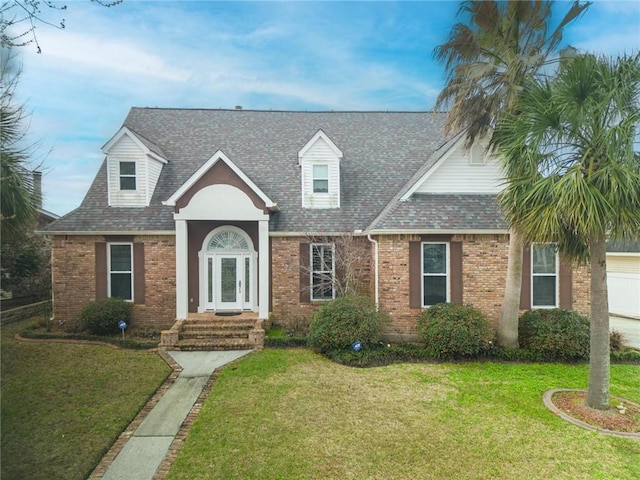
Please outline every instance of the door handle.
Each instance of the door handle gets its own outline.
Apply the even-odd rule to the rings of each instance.
[[[242,281],[240,279],[238,282],[238,293],[241,293],[242,289],[241,291],[241,285]]]

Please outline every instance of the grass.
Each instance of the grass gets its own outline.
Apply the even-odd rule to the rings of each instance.
[[[366,369],[349,368],[332,362],[305,349],[288,350],[267,350],[247,356],[222,372],[169,473],[169,479],[381,479],[487,479],[491,478],[564,479],[640,479],[640,442],[595,434],[557,418],[542,405],[542,392],[555,388],[586,388],[588,365],[477,363],[447,364],[409,363]],[[611,368],[611,393],[640,403],[640,366],[614,364]]]
[[[3,326],[1,333],[1,395],[2,456],[1,479],[18,479],[83,479],[87,477],[118,436],[169,374],[171,370],[157,354],[140,351],[119,350],[103,346],[53,343],[26,343],[15,340],[14,335],[24,329],[29,321]]]

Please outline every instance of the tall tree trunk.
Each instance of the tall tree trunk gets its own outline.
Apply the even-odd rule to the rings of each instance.
[[[590,287],[591,300],[590,315],[590,352],[588,388],[586,404],[595,409],[605,410],[609,408],[610,364],[610,343],[608,301],[606,270],[606,239],[603,231],[596,236],[591,238],[589,247],[590,251],[591,282]]]
[[[501,316],[497,329],[497,341],[500,346],[505,347],[518,348],[518,321],[522,280],[523,256],[523,242],[521,237],[513,229],[510,231],[509,250],[507,272],[507,276]]]

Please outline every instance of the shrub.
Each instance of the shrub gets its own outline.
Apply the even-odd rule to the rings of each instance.
[[[556,309],[539,309],[526,312],[519,318],[519,343],[521,348],[530,349],[538,352],[547,360],[574,361],[588,359],[589,355],[589,320],[585,317],[572,310]]]
[[[493,338],[493,329],[491,324],[478,309],[470,306],[464,306],[447,303],[440,303],[432,306],[422,312],[418,320],[418,332],[425,344],[425,348],[429,355],[435,358],[453,358],[478,355],[487,350],[491,347]]]
[[[627,341],[624,335],[620,332],[616,330],[612,330],[610,334],[610,349],[613,351],[618,351],[623,350],[626,346]]]
[[[83,329],[95,335],[111,335],[119,333],[118,322],[123,319],[130,326],[132,316],[133,304],[118,298],[108,298],[100,300],[92,301],[84,306],[79,316],[79,323]]]
[[[347,349],[356,341],[361,341],[364,348],[380,341],[381,325],[386,316],[376,311],[374,303],[367,297],[359,296],[344,296],[325,303],[313,314],[307,337],[309,345],[318,349],[323,352],[335,349]]]

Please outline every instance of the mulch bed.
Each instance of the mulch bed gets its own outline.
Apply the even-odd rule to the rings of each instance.
[[[553,394],[551,400],[556,407],[567,415],[600,429],[617,432],[640,433],[640,408],[637,404],[621,399],[616,398],[611,400],[612,409],[606,410],[599,410],[591,408],[586,405],[586,391],[560,391]],[[621,404],[625,410],[618,408]]]

